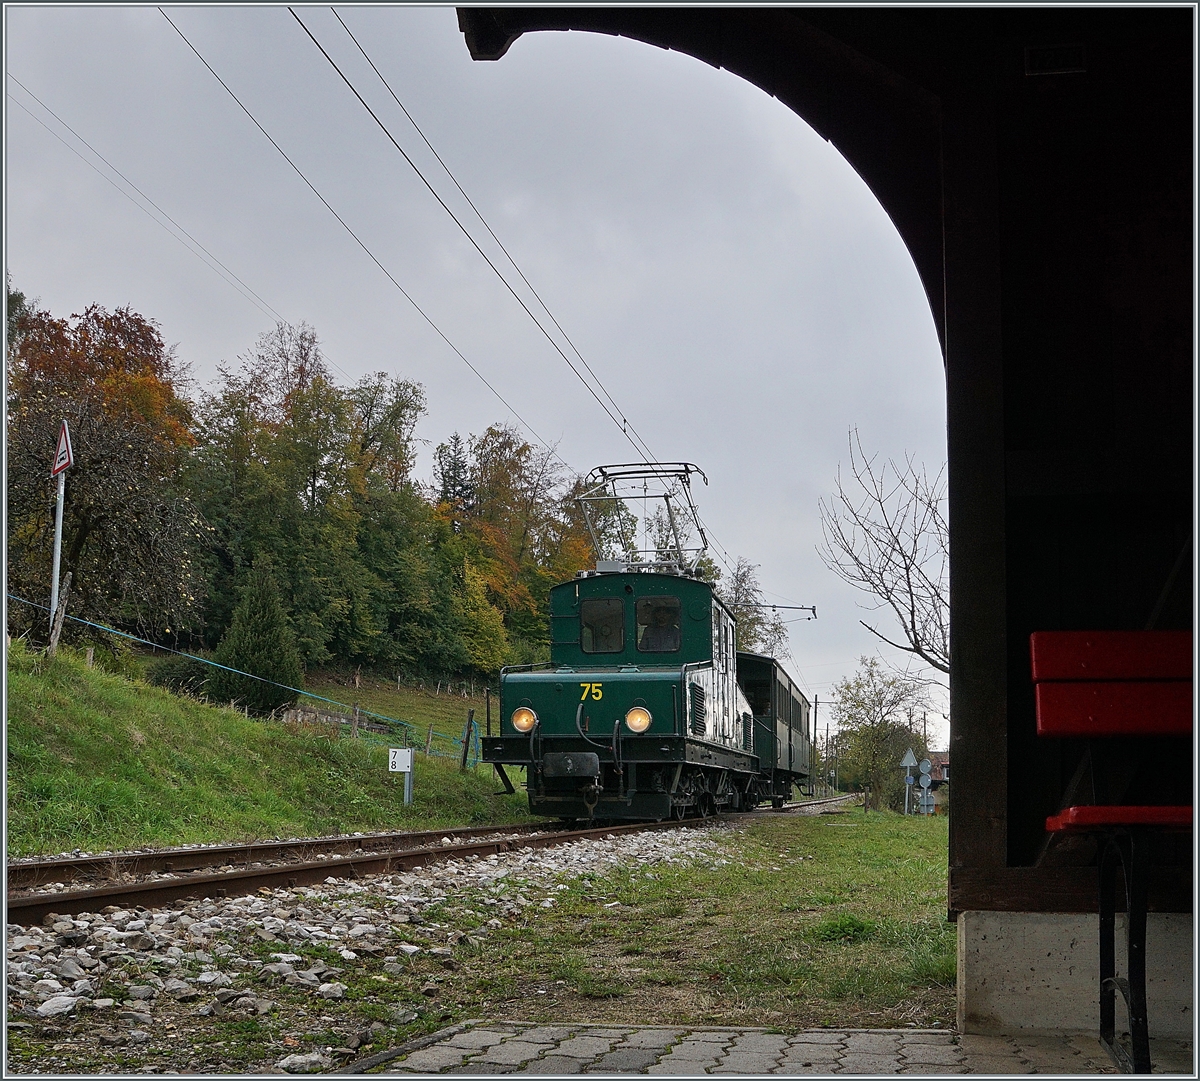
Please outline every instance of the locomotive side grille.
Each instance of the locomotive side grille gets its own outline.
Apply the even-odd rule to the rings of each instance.
[[[743,733],[743,749],[753,752],[753,716],[749,713],[742,713]]]
[[[689,685],[691,701],[691,734],[702,736],[706,734],[706,724],[707,714],[705,689],[699,685],[694,683]]]

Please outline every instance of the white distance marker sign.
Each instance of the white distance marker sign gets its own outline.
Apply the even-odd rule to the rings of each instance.
[[[388,767],[390,772],[412,773],[413,749],[409,748],[389,748],[389,762]]]

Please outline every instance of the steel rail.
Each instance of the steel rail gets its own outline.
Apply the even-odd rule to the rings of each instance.
[[[599,827],[567,831],[549,831],[521,837],[477,841],[465,844],[428,846],[397,851],[364,853],[336,859],[278,865],[192,876],[185,879],[152,879],[139,882],[78,890],[10,895],[7,899],[7,922],[25,925],[40,923],[50,914],[70,915],[97,911],[109,906],[151,908],[175,901],[249,894],[259,889],[292,888],[337,879],[410,870],[447,859],[496,854],[527,848],[539,849],[590,838],[600,838],[632,833],[685,828],[708,822],[756,817],[763,812],[747,812],[704,819],[691,819]],[[842,801],[848,796],[794,804],[798,807]],[[455,831],[427,831],[439,839]],[[494,834],[505,830],[487,829]]]
[[[200,869],[292,858],[301,860],[312,859],[318,853],[352,853],[383,848],[394,851],[399,847],[417,847],[424,844],[437,845],[444,836],[455,839],[540,831],[554,828],[546,824],[520,825],[377,833],[373,834],[258,842],[114,853],[76,857],[60,857],[7,864],[7,883],[9,891],[53,883],[65,884],[88,879],[113,879],[120,875],[144,875],[152,873],[184,873]]]

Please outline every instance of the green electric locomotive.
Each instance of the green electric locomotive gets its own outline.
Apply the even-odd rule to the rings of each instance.
[[[646,559],[607,560],[550,590],[551,659],[548,664],[504,668],[500,675],[500,734],[483,739],[483,755],[507,780],[503,766],[524,766],[531,812],[569,820],[657,820],[750,809],[769,798],[778,805],[808,779],[810,758],[809,705],[774,658],[735,652],[735,620],[710,584],[695,575],[695,557],[688,567],[669,496],[666,510],[675,544],[660,546]],[[605,467],[600,476],[609,483],[617,470],[676,470],[682,467]],[[625,555],[645,555],[626,539]],[[594,527],[596,507],[583,504]],[[593,529],[597,552],[604,537]]]

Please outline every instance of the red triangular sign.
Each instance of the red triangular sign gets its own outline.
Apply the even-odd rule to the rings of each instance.
[[[54,462],[51,473],[52,476],[56,476],[74,464],[67,421],[63,420],[61,425]]]

